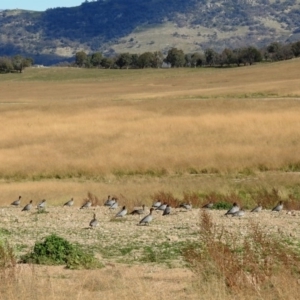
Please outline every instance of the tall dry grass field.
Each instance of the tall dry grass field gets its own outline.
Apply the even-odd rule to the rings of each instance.
[[[0,173],[2,177],[59,176],[94,175],[115,173],[160,171],[172,173],[177,172],[185,172],[192,168],[200,171],[206,169],[216,169],[220,171],[233,171],[247,168],[256,169],[262,165],[270,169],[275,169],[299,162],[297,152],[299,148],[300,134],[300,84],[299,73],[300,59],[287,62],[241,68],[219,70],[215,69],[133,70],[109,70],[47,69],[43,70],[27,69],[24,74],[2,75],[0,79],[1,101]]]

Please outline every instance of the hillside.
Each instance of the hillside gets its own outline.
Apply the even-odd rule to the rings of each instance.
[[[76,51],[83,50],[87,52],[94,51],[101,51],[107,55],[117,52],[141,53],[147,51],[155,51],[160,50],[165,52],[172,47],[178,47],[187,52],[200,51],[209,47],[219,50],[225,47],[237,47],[248,45],[264,46],[273,41],[293,41],[300,38],[300,0],[275,1],[241,0],[223,0],[219,1],[211,0],[202,1],[196,0],[172,0],[168,1],[160,0],[129,0],[125,3],[121,0],[115,0],[86,2],[77,7],[48,9],[44,12],[38,12],[18,10],[10,10],[0,11],[0,55],[19,53],[34,55],[36,60],[48,60],[72,57]]]

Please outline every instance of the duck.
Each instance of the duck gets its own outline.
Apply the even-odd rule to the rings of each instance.
[[[139,225],[143,224],[146,225],[146,224],[149,225],[149,224],[153,219],[152,213],[154,209],[153,206],[150,210],[150,213],[141,220],[140,219]]]
[[[70,200],[63,204],[65,205],[62,206],[69,206],[67,207],[73,206],[74,202],[73,198],[70,199]]]
[[[245,214],[245,212],[243,208],[240,209],[232,214],[232,217],[243,217]]]
[[[171,208],[169,204],[168,204],[164,210],[163,215],[162,213],[163,216],[168,215],[171,213]]]
[[[202,206],[202,208],[207,209],[212,209],[212,208],[214,204],[213,202],[210,202]]]
[[[30,202],[21,210],[24,211],[29,211],[32,207],[32,200],[30,200]]]
[[[104,204],[104,206],[111,206],[114,201],[114,198],[111,199],[111,197],[109,194],[108,197]]]
[[[144,206],[143,204],[141,209],[135,209],[129,214],[134,215],[140,215],[145,213],[145,204]]]
[[[161,204],[160,206],[156,208],[156,210],[160,210],[164,211],[166,209],[167,205],[166,201],[165,203]]]
[[[46,200],[44,199],[37,205],[37,209],[45,209],[46,205]]]
[[[92,203],[90,200],[87,200],[80,208],[80,209],[87,208],[91,207]]]
[[[283,202],[282,201],[278,201],[280,202],[271,210],[273,211],[277,211],[278,212],[282,210],[283,208]]]
[[[157,201],[153,203],[152,207],[157,208],[162,205],[161,201],[159,200],[157,200]]]
[[[117,199],[114,199],[114,202],[110,205],[109,209],[116,209],[118,207],[118,203]]]
[[[90,222],[89,225],[91,228],[95,228],[98,224],[98,220],[96,219],[96,215],[94,212],[93,218]]]
[[[19,196],[18,199],[12,202],[11,205],[15,206],[19,206],[21,202],[21,198],[23,197]]]
[[[182,208],[186,209],[187,210],[191,210],[192,208],[192,204],[190,203],[182,203],[184,204],[180,204],[179,207]]]
[[[115,217],[124,217],[127,213],[127,211],[126,206],[122,206],[124,207],[117,213]]]
[[[251,212],[260,212],[262,210],[262,206],[259,202],[258,205],[251,210]]]
[[[224,214],[227,215],[231,215],[235,213],[240,210],[240,209],[236,202],[234,202],[232,208],[231,208]]]

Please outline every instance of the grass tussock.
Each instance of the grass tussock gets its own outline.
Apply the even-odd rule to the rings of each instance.
[[[239,297],[242,299],[253,299],[257,298],[270,299],[278,298],[293,299],[293,293],[299,289],[300,267],[300,256],[291,248],[278,236],[273,236],[266,233],[256,224],[250,222],[248,232],[246,235],[228,232],[223,228],[220,230],[214,223],[210,214],[206,211],[202,211],[200,224],[201,226],[200,235],[201,249],[188,248],[184,254],[192,269],[199,277],[203,285],[207,287],[215,282],[220,284],[219,293],[222,289],[224,298],[230,298],[230,296]]]

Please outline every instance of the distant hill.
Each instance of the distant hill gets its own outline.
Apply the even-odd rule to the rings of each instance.
[[[300,0],[223,0],[219,1],[211,0],[109,0],[100,0],[92,2],[86,2],[77,7],[48,9],[44,12],[39,12],[19,10],[10,10],[0,11],[0,56],[18,53],[34,57],[37,63],[49,63],[70,58],[78,51],[94,52],[100,51],[107,55],[122,52],[139,53],[159,50],[166,52],[172,47],[177,47],[187,52],[201,51],[206,48],[211,47],[218,51],[226,47],[238,47],[247,45],[264,46],[273,41],[290,42],[300,39]]]

